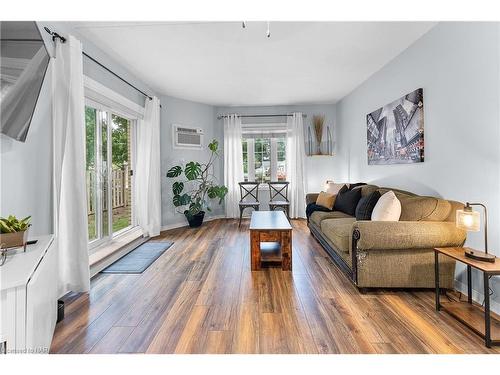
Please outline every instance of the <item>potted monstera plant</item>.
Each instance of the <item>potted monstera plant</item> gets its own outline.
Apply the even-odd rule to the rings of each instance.
[[[218,204],[222,204],[224,198],[229,190],[223,185],[218,185],[216,178],[213,173],[213,165],[218,156],[218,141],[212,140],[208,146],[211,153],[207,163],[201,163],[194,161],[190,161],[183,166],[177,165],[170,168],[167,173],[168,178],[179,179],[172,184],[173,198],[173,203],[179,213],[183,212],[191,228],[198,227],[203,223],[205,212],[204,210],[211,211],[209,204],[209,199],[218,199]]]

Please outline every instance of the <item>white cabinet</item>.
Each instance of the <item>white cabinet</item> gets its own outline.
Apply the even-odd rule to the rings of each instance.
[[[57,254],[52,236],[37,237],[38,241],[35,245],[28,245],[26,252],[18,250],[9,254],[5,263],[0,269],[0,341],[5,344],[7,353],[15,352],[20,353],[43,353],[49,351],[57,317]]]

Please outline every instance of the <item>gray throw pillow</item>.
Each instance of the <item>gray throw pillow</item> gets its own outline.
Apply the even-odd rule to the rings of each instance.
[[[371,220],[372,212],[381,195],[378,191],[375,191],[370,194],[360,199],[356,208],[355,212],[356,220],[360,221],[361,220]]]

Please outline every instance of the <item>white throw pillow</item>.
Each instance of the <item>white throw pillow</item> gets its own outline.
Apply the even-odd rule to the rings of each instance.
[[[345,184],[340,184],[331,182],[327,182],[327,187],[326,191],[328,194],[337,195],[340,190]]]
[[[388,191],[380,197],[375,206],[372,212],[371,219],[373,221],[399,221],[401,213],[401,204],[393,191]]]

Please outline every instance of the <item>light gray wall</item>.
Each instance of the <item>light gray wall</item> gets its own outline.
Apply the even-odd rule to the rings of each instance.
[[[41,92],[28,134],[27,139],[25,143],[18,142],[4,136],[0,136],[0,216],[5,216],[11,214],[22,216],[32,215],[32,226],[31,233],[35,235],[52,233],[53,229],[52,159],[52,123],[51,72],[48,70]],[[78,37],[82,42],[84,50],[99,61],[144,91],[153,93],[148,87],[118,63],[109,57],[90,42],[81,37],[67,22],[42,22],[38,24],[51,56],[54,55],[53,43],[49,35],[42,28],[46,26],[64,36],[70,33]],[[144,106],[144,97],[136,91],[87,59],[84,59],[84,73],[108,87],[139,104]]]
[[[196,150],[174,149],[172,145],[172,125],[176,124],[204,128],[206,144],[212,138],[218,139],[221,152],[220,158],[216,164],[216,175],[220,182],[223,183],[223,121],[216,119],[218,115],[224,113],[255,114],[279,114],[297,111],[307,114],[306,124],[310,124],[313,114],[325,114],[326,123],[334,126],[334,138],[337,137],[335,123],[335,106],[331,104],[317,105],[288,106],[248,107],[216,107],[166,96],[161,96],[161,101],[163,108],[161,112],[161,142],[162,176],[162,223],[163,227],[184,224],[185,220],[182,214],[176,213],[175,208],[171,202],[173,195],[171,191],[173,180],[168,180],[165,176],[169,168],[180,161],[188,161],[193,160],[202,161],[206,159],[209,154],[207,150]],[[308,191],[320,191],[326,179],[341,178],[346,172],[341,171],[342,166],[337,166],[335,157],[322,157],[307,157],[306,162]],[[208,217],[216,215],[224,215],[223,207],[215,205],[213,213],[207,213]],[[267,204],[268,196],[267,192],[261,192],[260,199],[264,208]],[[259,119],[258,121],[266,121],[266,119]]]
[[[161,96],[160,99],[162,105],[161,116],[161,158],[162,190],[162,223],[163,227],[186,224],[186,219],[182,213],[177,213],[175,208],[172,203],[172,199],[173,195],[172,190],[173,179],[167,179],[166,174],[169,168],[180,163],[192,161],[207,162],[210,152],[207,147],[208,143],[213,139],[218,139],[220,149],[222,149],[223,143],[223,128],[214,122],[214,107],[209,105],[188,101],[167,96]],[[174,124],[200,128],[204,129],[204,147],[201,149],[173,149],[172,128]],[[220,158],[215,164],[215,175],[220,183],[223,184],[223,157],[221,152]],[[212,213],[207,212],[206,217],[218,215],[222,215],[224,212],[223,206],[219,206],[215,200],[211,203]]]
[[[304,125],[310,125],[312,120],[313,115],[325,115],[325,125],[333,126],[333,136],[335,144],[334,151],[336,154],[338,144],[336,141],[339,136],[339,130],[336,124],[336,110],[334,104],[319,104],[315,105],[271,106],[237,107],[216,107],[216,117],[221,114],[236,113],[243,115],[262,114],[284,114],[294,112],[301,112],[308,116],[304,120]],[[343,171],[344,167],[339,161],[337,156],[330,157],[326,156],[312,156],[306,158],[306,188],[307,192],[317,192],[322,189],[326,180],[331,179],[339,180],[347,176],[347,173]],[[242,120],[248,122],[257,123],[260,121],[276,121],[273,119],[267,119],[251,118]],[[223,128],[223,120],[214,119],[219,127]]]
[[[439,196],[460,201],[480,201],[489,207],[489,224],[493,229],[489,234],[490,251],[500,255],[499,227],[500,223],[500,174],[499,91],[500,49],[499,26],[495,23],[440,23],[415,43],[337,104],[337,121],[342,130],[340,140],[343,160],[348,160],[348,178],[352,181],[362,180],[380,185],[402,188],[418,193]],[[424,90],[425,163],[409,165],[369,166],[367,162],[366,114],[420,87]],[[483,249],[483,233],[469,233],[467,245]],[[500,302],[500,285],[494,280],[494,298]],[[465,283],[463,267],[457,267],[457,278]],[[480,279],[475,274],[474,287],[478,290],[482,290]]]

